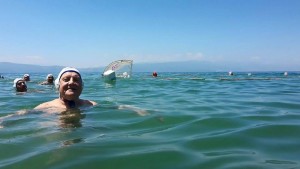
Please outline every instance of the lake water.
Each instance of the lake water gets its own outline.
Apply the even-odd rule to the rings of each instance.
[[[81,110],[74,110],[60,115],[56,114],[48,114],[31,110],[40,103],[59,97],[56,89],[51,86],[43,86],[37,84],[44,80],[47,74],[30,74],[32,82],[27,83],[29,90],[26,94],[16,93],[12,87],[14,78],[22,76],[24,74],[3,74],[6,79],[0,79],[0,168],[53,169],[63,169],[67,168],[78,169],[187,169],[289,169],[300,169],[300,72],[289,72],[289,76],[283,76],[283,72],[252,72],[251,77],[244,73],[237,73],[233,76],[227,76],[227,72],[213,73],[159,73],[157,78],[152,78],[150,73],[134,73],[131,79],[119,79],[114,83],[105,83],[101,78],[99,73],[82,73],[85,85],[81,98],[95,101],[99,104],[92,108]],[[131,109],[118,109],[117,106],[129,105],[139,110],[147,111],[147,115],[142,116]],[[27,112],[23,115],[13,115],[17,112]]]

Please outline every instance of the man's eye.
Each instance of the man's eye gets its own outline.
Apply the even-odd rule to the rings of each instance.
[[[70,80],[67,78],[63,78],[64,83],[65,82],[68,82]]]
[[[79,82],[80,80],[81,79],[76,79],[76,78],[72,80],[75,82]]]

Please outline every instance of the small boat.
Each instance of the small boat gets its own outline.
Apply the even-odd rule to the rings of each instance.
[[[116,75],[115,71],[111,70],[108,70],[103,73],[103,78],[107,81],[111,81],[116,80]]]
[[[102,78],[103,77],[105,81],[113,81],[117,79],[118,78],[130,78],[132,74],[132,67],[133,61],[131,60],[118,60],[109,64],[104,70],[102,74]]]

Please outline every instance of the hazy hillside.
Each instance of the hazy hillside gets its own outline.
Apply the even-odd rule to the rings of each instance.
[[[299,66],[293,66],[295,67],[290,66],[287,70],[285,66],[263,65],[259,64],[251,65],[245,65],[234,63],[216,63],[200,61],[187,61],[183,62],[177,62],[155,63],[133,63],[133,72],[151,72],[155,71],[160,72],[219,72],[236,71],[234,72],[241,71],[299,71]],[[0,62],[0,73],[33,73],[37,72],[42,73],[58,73],[64,66],[44,66],[24,64],[20,64],[5,62]],[[93,68],[77,68],[83,72],[102,72],[104,69],[104,67],[97,67]]]
[[[225,66],[218,66],[203,62],[195,62],[189,61],[191,62],[179,62],[157,63],[133,63],[133,72],[150,72],[154,71],[163,72],[190,72],[213,71],[227,71],[230,69]],[[0,62],[0,73],[31,73],[38,72],[43,73],[54,72],[52,73],[58,72],[64,67],[60,66],[40,66],[38,65],[20,64],[4,62]],[[104,69],[104,67],[96,67],[94,68],[78,68],[80,71],[85,72],[102,72]]]
[[[5,62],[0,62],[0,73],[33,73],[38,72],[45,73],[58,72],[64,67],[60,66],[42,66],[36,65],[24,64],[20,64]]]
[[[214,71],[219,70],[221,69],[216,68],[212,65],[208,63],[198,62],[169,62],[167,63],[133,63],[133,72],[150,72],[154,71],[163,72],[188,72],[209,71]],[[58,72],[64,67],[60,66],[40,66],[38,65],[20,64],[4,62],[0,62],[0,73],[25,73],[23,72],[29,73],[39,72],[41,73],[54,72]],[[80,71],[85,72],[102,72],[104,69],[104,67],[96,67],[94,68],[78,68]]]

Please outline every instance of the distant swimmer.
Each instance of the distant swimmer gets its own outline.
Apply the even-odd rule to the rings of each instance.
[[[288,72],[284,72],[284,76],[288,76]]]
[[[24,74],[23,79],[26,81],[30,81],[30,75],[28,74]]]
[[[48,74],[46,78],[46,81],[42,82],[41,85],[54,85],[54,76],[52,74]]]
[[[13,83],[14,83],[13,86],[15,88],[17,92],[27,92],[27,86],[25,81],[21,78],[16,78]]]
[[[234,75],[232,71],[228,72],[229,77],[230,76],[233,76]]]
[[[157,72],[153,72],[152,75],[153,77],[157,77]]]

